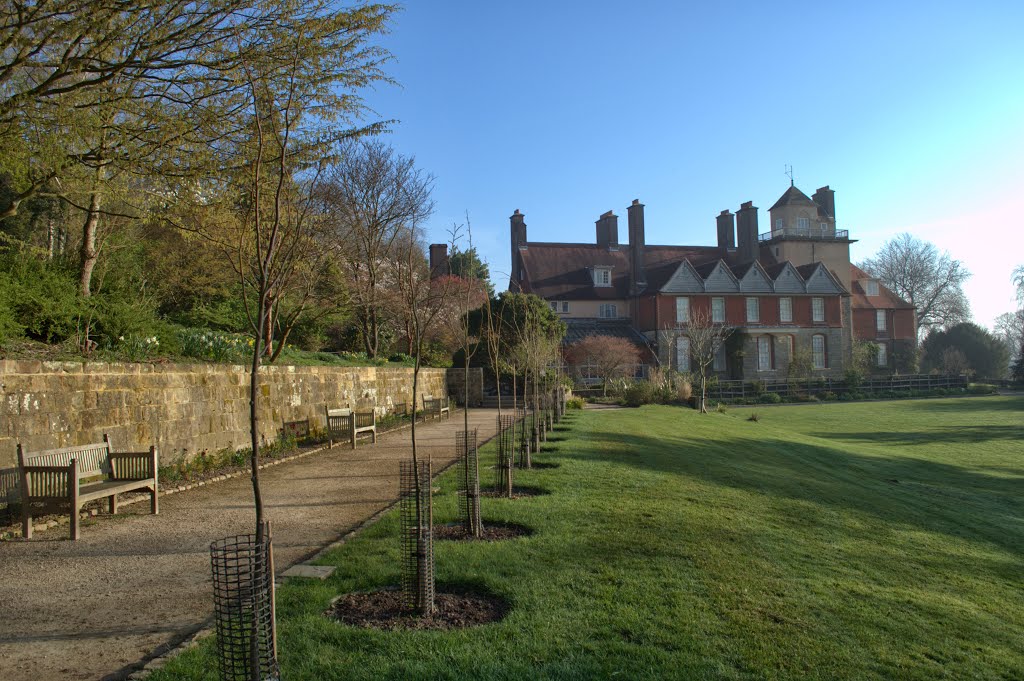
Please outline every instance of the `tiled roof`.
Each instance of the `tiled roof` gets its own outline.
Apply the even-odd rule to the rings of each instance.
[[[563,345],[571,345],[587,337],[594,336],[607,336],[624,339],[642,348],[648,348],[647,338],[634,329],[628,319],[611,320],[607,319],[577,318],[564,319],[567,325],[567,331],[563,341]]]
[[[769,210],[770,211],[780,206],[793,205],[818,205],[814,201],[794,186],[790,186]]]
[[[526,290],[550,300],[568,299],[587,300],[623,299],[630,294],[630,246],[623,245],[614,250],[592,244],[545,243],[529,242],[526,248],[519,251],[525,274]],[[716,247],[686,246],[646,246],[645,251],[645,268],[648,290],[660,288],[684,259],[700,262],[721,257],[723,250]],[[610,287],[596,287],[593,283],[592,269],[603,266],[612,267]]]
[[[879,281],[879,296],[867,296],[862,284],[863,279],[877,279],[854,265],[851,265],[851,275],[852,279],[851,288],[851,304],[853,309],[914,309],[913,305],[903,300]]]

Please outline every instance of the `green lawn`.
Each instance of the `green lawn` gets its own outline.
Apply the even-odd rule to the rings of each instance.
[[[334,594],[398,583],[396,517],[394,513],[325,560],[339,569],[327,582],[292,581],[279,591],[280,648],[284,679],[477,678],[498,679],[681,678],[1022,679],[1024,668],[1024,398],[989,398],[759,407],[760,422],[749,422],[750,408],[703,416],[677,407],[647,407],[634,410],[571,412],[566,428],[540,457],[560,467],[520,473],[516,482],[545,488],[550,495],[512,501],[485,499],[484,519],[520,522],[536,529],[534,536],[500,544],[437,543],[438,581],[476,584],[506,597],[514,609],[502,623],[458,632],[381,632],[348,628],[321,617]],[[175,660],[151,679],[214,679],[210,641]],[[454,520],[456,507],[450,474],[435,502],[438,521]]]

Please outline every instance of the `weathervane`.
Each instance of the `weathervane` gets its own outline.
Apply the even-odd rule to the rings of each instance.
[[[785,173],[790,179],[791,183],[791,187],[794,186],[793,170],[791,165],[787,165],[785,167],[786,169]]]

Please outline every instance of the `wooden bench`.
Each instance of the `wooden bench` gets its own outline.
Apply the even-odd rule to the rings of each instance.
[[[158,515],[158,455],[155,447],[150,447],[149,452],[116,453],[111,451],[109,438],[104,434],[104,441],[100,443],[33,452],[27,452],[19,442],[17,446],[18,465],[21,476],[22,533],[25,539],[31,538],[34,506],[39,508],[38,513],[60,512],[70,507],[70,536],[73,541],[79,539],[79,512],[86,502],[109,497],[109,510],[112,515],[118,512],[117,494],[135,490],[149,490],[151,497],[151,512]]]
[[[424,413],[424,419],[428,416],[440,419],[445,416],[450,417],[450,410],[449,399],[446,397],[438,397],[436,398],[431,395],[423,395]]]
[[[355,449],[358,434],[370,433],[372,437],[372,442],[376,443],[377,435],[376,412],[373,408],[367,412],[357,412],[350,408],[340,408],[332,409],[325,406],[326,424],[328,435],[328,446],[332,449],[334,441],[344,438],[350,440],[351,448]]]

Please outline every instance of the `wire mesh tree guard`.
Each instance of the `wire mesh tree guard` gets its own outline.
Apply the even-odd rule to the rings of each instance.
[[[517,418],[515,414],[502,414],[498,419],[498,440],[495,488],[496,492],[504,496],[512,497],[513,481],[513,473],[516,437],[516,430]]]
[[[400,513],[401,535],[401,579],[403,602],[406,607],[422,615],[429,615],[434,611],[435,593],[432,516],[431,462],[428,462],[400,461]]]
[[[275,681],[281,679],[277,657],[273,552],[270,523],[265,521],[261,537],[249,534],[228,537],[212,542],[210,547],[214,598],[215,626],[220,677],[224,681]]]
[[[478,458],[477,429],[456,432],[456,446],[459,459],[458,470],[458,490],[459,512],[464,524],[466,532],[469,536],[480,537],[483,530],[480,507],[479,462]]]
[[[525,405],[519,417],[520,428],[519,441],[517,449],[517,461],[520,468],[531,468],[531,453],[533,445],[533,434],[532,429],[529,423],[531,419],[528,415]]]

